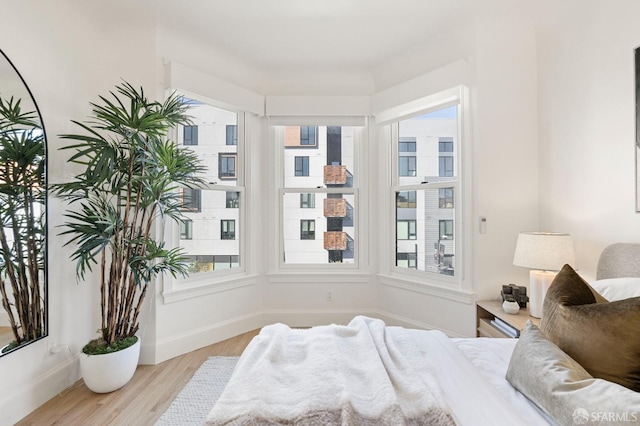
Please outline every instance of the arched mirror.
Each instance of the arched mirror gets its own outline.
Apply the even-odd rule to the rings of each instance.
[[[44,128],[35,100],[21,76],[6,55],[0,50],[0,274],[0,356],[9,354],[47,335],[46,229],[46,142]]]

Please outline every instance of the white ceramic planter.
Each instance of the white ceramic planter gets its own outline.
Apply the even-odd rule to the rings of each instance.
[[[99,393],[106,393],[114,391],[120,388],[129,382],[136,370],[139,358],[140,350],[140,337],[134,345],[120,351],[112,353],[99,355],[88,355],[84,353],[80,352],[80,368],[82,377],[87,387],[94,392]]]

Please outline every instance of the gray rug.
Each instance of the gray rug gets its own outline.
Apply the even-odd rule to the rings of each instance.
[[[228,381],[239,357],[211,357],[204,362],[184,388],[177,396],[167,410],[155,424],[157,426],[181,426],[202,425],[215,402],[221,394]]]

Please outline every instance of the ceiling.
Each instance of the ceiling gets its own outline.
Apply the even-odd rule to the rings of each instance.
[[[488,13],[523,4],[524,0],[280,0],[128,0],[129,5],[134,5],[153,17],[161,28],[185,39],[197,40],[198,44],[254,72],[274,78],[279,74],[340,72],[361,75],[372,75],[395,58],[402,58],[419,47],[466,27],[466,23],[480,13]]]

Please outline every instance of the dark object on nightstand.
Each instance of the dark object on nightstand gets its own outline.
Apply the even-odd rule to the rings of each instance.
[[[527,295],[527,290],[525,286],[518,286],[515,284],[510,284],[508,285],[503,285],[501,293],[502,301],[507,300],[514,300],[519,303],[520,308],[526,308],[529,298]]]

